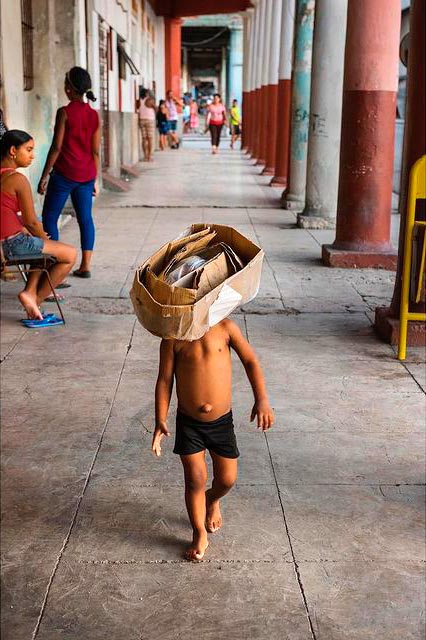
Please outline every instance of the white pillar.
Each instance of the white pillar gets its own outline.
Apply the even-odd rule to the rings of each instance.
[[[265,119],[265,136],[268,142],[265,146],[265,168],[263,172],[266,175],[274,175],[276,153],[275,144],[277,133],[276,124],[277,126],[278,100],[278,78],[280,47],[280,39],[282,8],[282,0],[272,0],[271,17],[271,24],[269,46],[269,57],[267,85],[267,111]]]
[[[267,90],[269,71],[270,45],[272,18],[272,8],[273,0],[264,1],[265,9],[265,13],[263,34],[261,72],[261,101],[259,113],[259,142],[257,158],[257,164],[265,165],[266,159],[266,152],[268,140],[267,125],[268,103],[268,88]]]
[[[279,76],[280,48],[281,19],[282,17],[282,4],[283,0],[272,0],[271,24],[271,28],[269,46],[269,54],[268,77],[267,85],[277,85]]]
[[[305,204],[307,161],[307,152],[309,125],[310,92],[313,34],[315,0],[296,0],[297,9],[294,54],[294,63],[292,87],[291,145],[290,156],[290,181],[289,188],[283,199],[283,206],[288,209],[299,211],[303,210]]]
[[[282,9],[280,43],[279,62],[279,71],[278,69],[279,80],[291,80],[293,61],[294,39],[295,20],[296,12],[295,0],[283,0]]]
[[[229,55],[229,77],[228,84],[229,90],[228,101],[230,106],[233,99],[237,99],[240,106],[241,105],[242,99],[243,88],[242,84],[243,80],[243,28],[231,28],[230,32]]]
[[[262,63],[264,31],[265,19],[265,0],[259,0],[259,3],[257,7],[258,17],[257,31],[256,46],[255,61],[256,69],[256,78],[255,83],[256,89],[260,89],[262,84]]]
[[[227,48],[222,46],[222,59],[221,70],[220,81],[221,87],[220,91],[223,104],[226,105],[227,103]]]
[[[263,33],[262,70],[262,75],[261,86],[267,86],[269,78],[270,54],[270,48],[272,32],[272,7],[275,1],[276,0],[269,0],[264,2],[265,6],[265,20]]]
[[[182,71],[182,89],[183,93],[185,93],[190,89],[189,84],[188,61],[188,48],[186,47],[182,47],[183,58]]]
[[[342,102],[347,8],[347,0],[316,0],[312,69],[312,75],[307,170],[306,205],[303,213],[298,215],[298,225],[305,228],[334,228],[337,210]]]
[[[266,0],[260,0],[258,7],[256,7],[259,13],[258,22],[257,38],[255,58],[256,70],[256,83],[255,106],[253,115],[254,123],[254,140],[252,157],[257,159],[260,158],[260,147],[262,138],[261,131],[262,105],[262,94],[261,89],[263,81],[264,48],[265,32],[266,6]]]
[[[260,13],[259,0],[254,0],[253,21],[253,37],[251,43],[251,90],[254,91],[256,90],[257,73],[257,59],[258,41],[259,21]]]
[[[252,43],[253,44],[252,35],[253,11],[254,10],[250,9],[245,12],[244,17],[244,29],[243,52],[243,93],[245,94],[250,91],[250,55]]]
[[[275,175],[271,182],[271,185],[287,187],[289,149],[291,102],[291,80],[293,61],[293,51],[295,16],[296,12],[295,5],[295,0],[283,0],[282,7],[279,60],[278,79],[278,100],[279,108],[277,112],[275,163]]]

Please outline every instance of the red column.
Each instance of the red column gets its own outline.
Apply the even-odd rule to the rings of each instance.
[[[375,327],[381,337],[392,344],[396,344],[398,340],[399,317],[402,277],[402,271],[409,176],[410,170],[416,160],[426,153],[426,147],[425,112],[426,108],[425,89],[425,63],[426,53],[425,40],[426,10],[424,0],[412,0],[410,10],[410,24],[409,49],[407,71],[407,96],[405,116],[404,142],[399,210],[401,216],[400,223],[400,228],[398,262],[394,293],[390,307],[380,307],[376,309],[375,320]],[[423,344],[425,337],[425,324],[418,322],[408,322],[408,345]],[[409,305],[412,311],[424,312],[424,302],[420,305]],[[423,206],[423,220],[426,213]],[[421,211],[417,213],[420,220]]]
[[[327,266],[346,267],[378,267],[392,269],[396,268],[396,255],[390,243],[390,231],[394,138],[401,8],[399,0],[387,0],[385,12],[382,0],[349,0],[345,58],[339,186],[336,227],[336,238],[333,245],[323,245],[323,261]]]
[[[242,98],[242,113],[241,111],[242,118],[242,122],[243,122],[247,119],[248,111],[248,98],[249,94],[247,91],[243,91]],[[247,138],[245,130],[243,126],[241,133],[241,148],[244,152],[247,146]]]
[[[286,188],[288,184],[289,174],[290,135],[291,117],[291,78],[287,79],[280,79],[278,84],[277,97],[278,104],[276,111],[276,137],[275,160],[275,173],[271,183],[272,186],[277,186]]]
[[[259,116],[260,94],[260,89],[256,88],[252,93],[253,97],[250,130],[251,145],[249,151],[252,158],[256,158],[257,146],[258,138]]]
[[[243,149],[244,153],[249,153],[250,143],[250,127],[251,117],[252,92],[248,91],[245,99],[246,103],[246,107],[244,113],[242,121]]]
[[[258,151],[256,157],[257,158],[256,165],[265,165],[266,149],[267,144],[268,140],[267,135],[267,125],[266,127],[268,104],[268,85],[263,85],[261,89],[261,107],[259,115],[260,117],[259,124],[259,128]]]
[[[165,75],[166,91],[172,90],[175,96],[179,97],[181,93],[181,18],[165,18]]]
[[[274,175],[275,166],[276,150],[275,142],[277,135],[277,121],[278,99],[278,85],[274,84],[275,85],[268,85],[268,109],[266,123],[266,132],[265,137],[266,141],[265,156],[265,167],[263,171],[263,175]]]

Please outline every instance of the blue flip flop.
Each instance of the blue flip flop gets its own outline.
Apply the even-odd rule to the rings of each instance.
[[[24,319],[20,321],[25,327],[30,328],[41,328],[59,325],[64,324],[63,320],[57,317],[53,314],[44,314],[42,319]]]

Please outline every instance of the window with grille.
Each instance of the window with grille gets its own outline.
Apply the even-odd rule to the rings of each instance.
[[[23,77],[24,91],[32,90],[34,86],[34,71],[33,48],[33,35],[34,31],[32,9],[32,0],[21,0],[21,15],[22,37],[23,61]]]

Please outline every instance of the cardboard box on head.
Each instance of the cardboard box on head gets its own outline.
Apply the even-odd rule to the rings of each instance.
[[[213,326],[231,314],[238,305],[245,304],[254,298],[258,293],[264,254],[263,250],[232,227],[212,224],[194,224],[185,235],[163,246],[137,269],[130,295],[139,322],[151,333],[162,338],[193,341],[200,338]],[[201,267],[183,278],[185,286],[169,285],[164,279],[164,274],[170,272],[169,264],[177,265],[187,255],[194,255],[221,242],[228,247],[210,259]]]

